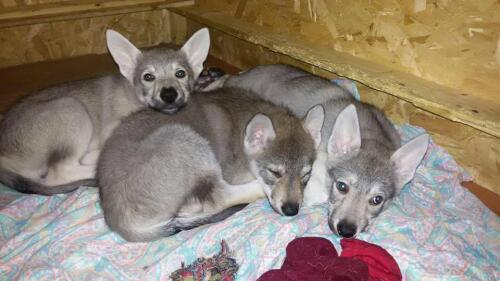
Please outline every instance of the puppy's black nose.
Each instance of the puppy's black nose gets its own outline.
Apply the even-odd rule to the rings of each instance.
[[[357,226],[354,224],[350,223],[346,220],[341,220],[337,225],[337,231],[339,234],[341,236],[345,238],[349,238],[353,237],[356,233],[357,229]]]
[[[286,202],[282,207],[282,212],[287,216],[294,216],[298,213],[299,209],[299,205],[298,203],[294,203]]]
[[[168,88],[162,88],[161,92],[160,93],[160,97],[164,102],[169,103],[169,104],[174,102],[177,99],[178,95],[177,91],[174,88],[170,87]]]

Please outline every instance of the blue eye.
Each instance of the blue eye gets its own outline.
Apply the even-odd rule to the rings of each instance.
[[[342,194],[346,194],[349,190],[349,189],[346,183],[339,181],[336,182],[336,187],[340,193],[341,192]]]
[[[382,203],[383,201],[383,197],[379,195],[378,196],[374,196],[374,197],[370,199],[369,203],[372,205],[378,205]]]

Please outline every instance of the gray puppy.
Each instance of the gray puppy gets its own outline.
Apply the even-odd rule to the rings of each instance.
[[[303,117],[307,109],[318,104],[324,105],[325,119],[321,135],[321,143],[313,168],[312,175],[304,194],[304,205],[314,205],[328,201],[330,205],[329,225],[332,230],[344,237],[352,237],[366,228],[369,224],[388,204],[412,178],[427,149],[428,143],[428,135],[424,134],[401,146],[400,137],[392,124],[379,109],[367,104],[357,101],[346,91],[327,80],[287,65],[268,65],[256,67],[235,76],[227,76],[210,87],[238,87],[255,92],[260,97],[274,104],[286,107],[299,117]]]
[[[193,35],[180,50],[162,49],[154,49],[142,52],[117,32],[108,29],[106,36],[108,49],[120,69],[120,74],[73,82],[43,90],[23,100],[9,111],[0,122],[0,182],[21,192],[47,194],[70,192],[82,184],[92,184],[99,154],[104,143],[123,118],[134,112],[149,106],[164,113],[173,114],[185,105],[194,86],[195,81],[202,70],[209,48],[209,35],[207,29],[202,29]]]
[[[117,128],[105,146],[99,162],[98,173],[101,200],[105,219],[110,228],[129,241],[145,241],[171,235],[181,230],[223,219],[239,208],[226,209],[235,205],[249,203],[266,195],[274,209],[280,214],[289,215],[297,214],[315,157],[315,150],[319,142],[321,128],[323,121],[323,110],[321,106],[313,107],[302,121],[284,109],[255,98],[255,95],[239,89],[224,88],[204,95],[194,95],[185,109],[171,117],[148,110],[131,115]]]

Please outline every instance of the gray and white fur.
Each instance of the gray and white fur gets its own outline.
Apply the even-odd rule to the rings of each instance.
[[[112,75],[69,83],[42,90],[24,99],[9,111],[0,122],[0,182],[10,187],[26,193],[52,194],[70,192],[82,184],[92,184],[99,154],[107,138],[124,117],[143,108],[150,107],[167,114],[173,114],[185,105],[194,87],[194,83],[201,71],[209,50],[209,36],[207,28],[196,32],[179,50],[160,48],[142,52],[116,31],[108,30],[106,36],[108,49],[118,66],[121,74]]]
[[[147,241],[174,234],[179,231],[222,219],[239,209],[236,205],[249,203],[266,196],[275,210],[280,214],[289,215],[297,214],[305,186],[309,178],[323,120],[323,110],[321,106],[313,107],[302,121],[284,109],[258,99],[252,94],[240,89],[225,88],[201,95],[194,95],[188,105],[175,115],[168,116],[149,110],[141,111],[126,118],[113,134],[105,146],[99,162],[98,173],[101,200],[105,219],[110,228],[129,241]]]
[[[255,67],[236,76],[227,76],[220,81],[218,87],[239,87],[253,91],[262,98],[272,103],[286,107],[299,117],[305,116],[306,109],[318,104],[324,105],[325,119],[321,135],[321,143],[313,168],[312,175],[304,194],[304,205],[309,206],[329,201],[330,211],[328,220],[331,230],[344,237],[353,237],[366,228],[369,224],[391,201],[412,178],[427,149],[429,136],[425,133],[402,146],[399,135],[392,124],[382,112],[373,106],[355,100],[348,92],[327,80],[287,65],[268,65]]]

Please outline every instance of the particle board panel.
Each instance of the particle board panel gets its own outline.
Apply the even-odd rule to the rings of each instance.
[[[120,15],[113,15],[90,18],[50,22],[4,28],[0,29],[0,68],[42,61],[54,60],[88,54],[99,54],[107,51],[105,41],[105,31],[110,28],[118,31],[139,47],[152,46],[163,42],[167,43],[172,41],[170,22],[171,13],[163,9],[152,11],[137,12]]]
[[[192,1],[166,0],[73,0],[68,1],[52,1],[35,3],[27,5],[19,5],[8,7],[0,8],[0,28],[57,21],[112,15],[123,14],[163,9],[169,6],[176,5],[183,5],[192,4]]]
[[[207,12],[195,6],[172,8],[171,10],[192,20],[257,45],[267,48],[272,51],[284,54],[298,60],[348,78],[358,81],[371,87],[404,100],[418,107],[450,120],[468,125],[496,137],[500,137],[500,99],[485,99],[464,91],[437,84],[406,72],[402,72],[371,61],[329,48],[317,45],[296,36],[289,35],[286,31],[278,32],[267,26],[256,25],[234,17],[226,12]]]
[[[184,19],[169,12],[166,7],[193,4],[193,1],[157,0],[120,1],[114,0],[90,0],[72,1],[39,1],[32,3],[20,0],[18,5],[9,7],[0,7],[0,68],[36,62],[61,59],[89,54],[98,54],[106,52],[105,39],[105,30],[109,28],[117,30],[139,47],[151,46],[183,40],[186,34],[181,34],[185,24]],[[171,17],[180,20],[175,22]]]
[[[394,123],[401,124],[407,123],[425,128],[437,143],[446,149],[455,159],[461,165],[472,175],[476,183],[496,193],[500,194],[500,152],[500,139],[477,129],[448,119],[416,106],[411,103],[382,91],[374,89],[362,83],[357,82],[362,100],[381,108]],[[241,69],[253,67],[260,64],[283,63],[294,65],[312,73],[331,79],[340,77],[334,73],[303,61],[265,47],[240,38],[224,31],[209,26],[212,40],[211,51],[212,55]],[[198,29],[205,25],[197,21],[188,20],[187,25],[190,32]]]

